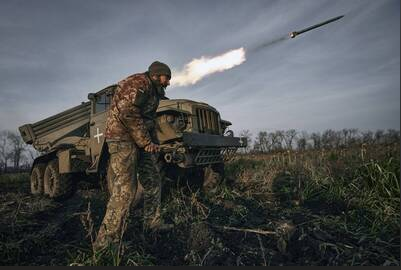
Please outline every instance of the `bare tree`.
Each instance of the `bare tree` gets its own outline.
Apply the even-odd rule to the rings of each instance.
[[[374,136],[372,131],[369,130],[367,131],[362,132],[362,143],[367,144],[373,144],[374,142]]]
[[[345,129],[345,128],[341,130],[342,136],[342,144],[343,146],[347,146],[348,145],[349,135],[349,129]]]
[[[311,138],[313,142],[313,148],[316,149],[321,149],[322,145],[322,141],[320,133],[312,133],[311,136]]]
[[[354,145],[359,144],[360,141],[359,130],[355,128],[351,128],[353,129],[349,129],[349,139],[347,145],[347,146],[351,146]]]
[[[388,144],[392,144],[395,143],[400,142],[400,131],[399,131],[392,129],[388,129],[384,136],[384,143]]]
[[[245,153],[248,153],[251,148],[252,139],[252,135],[250,131],[248,130],[242,130],[241,132],[240,130],[239,136],[245,138],[247,144],[245,148],[244,149]]]
[[[305,138],[299,138],[297,141],[297,149],[300,150],[306,150],[306,148],[307,142]]]
[[[25,147],[25,156],[27,163],[31,165],[33,162],[41,153],[35,149],[30,145],[29,145]]]
[[[10,144],[12,157],[14,169],[18,169],[19,167],[22,156],[22,154],[25,150],[25,145],[21,137],[17,134],[13,132],[9,132],[8,135],[9,142]]]
[[[342,141],[343,143],[342,136],[342,132],[340,131],[336,131],[333,133],[332,142],[332,147],[334,148],[338,148],[342,146]]]
[[[309,138],[309,134],[305,131],[302,131],[298,133],[296,137],[296,141],[297,149],[300,150],[306,150],[307,148],[307,143]]]
[[[330,129],[326,130],[325,130],[322,135],[321,140],[323,148],[328,149],[334,148],[336,145],[336,140],[337,134],[334,130]]]
[[[257,151],[266,152],[270,151],[271,145],[270,141],[269,140],[267,132],[263,131],[265,132],[260,131],[262,132],[259,132],[255,140],[254,149]]]
[[[10,157],[10,152],[8,140],[8,131],[1,131],[0,134],[0,151],[1,167],[0,171],[7,172],[7,167],[8,161]]]
[[[297,135],[297,131],[295,129],[291,129],[284,132],[284,138],[287,149],[292,150],[293,148],[293,143],[296,136]]]
[[[283,135],[282,131],[275,131],[277,132],[272,132],[268,134],[269,139],[271,143],[271,149],[274,150],[281,150],[282,148],[282,141]]]
[[[376,144],[380,144],[383,143],[384,132],[385,131],[380,129],[376,131],[375,134],[374,139],[375,137],[375,142]]]

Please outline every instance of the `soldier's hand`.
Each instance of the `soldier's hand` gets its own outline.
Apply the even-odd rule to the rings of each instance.
[[[147,147],[146,145],[144,149],[146,152],[155,153],[160,151],[160,146],[157,144],[151,143],[147,145]]]

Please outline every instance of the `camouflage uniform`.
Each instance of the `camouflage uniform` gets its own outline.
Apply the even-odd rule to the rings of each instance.
[[[164,99],[164,90],[156,88],[147,73],[132,75],[118,83],[112,102],[106,124],[105,136],[109,147],[110,159],[108,173],[108,184],[111,195],[107,207],[106,213],[102,223],[95,243],[97,247],[102,247],[111,242],[118,242],[124,232],[124,225],[128,216],[130,205],[134,198],[137,190],[137,177],[138,167],[140,167],[140,177],[144,190],[144,227],[151,227],[153,222],[160,222],[161,186],[161,174],[157,165],[157,154],[151,154],[142,149],[151,142],[158,143],[155,128],[156,112],[160,99]]]

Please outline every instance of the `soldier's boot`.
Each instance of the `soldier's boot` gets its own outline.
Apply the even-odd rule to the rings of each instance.
[[[93,252],[96,254],[101,254],[107,251],[108,250],[114,250],[118,248],[118,243],[117,243],[110,238],[106,236],[106,237],[97,238],[95,242],[93,244]]]
[[[157,222],[152,222],[152,223],[148,225],[148,229],[153,232],[161,232],[170,231],[174,229],[174,224],[170,223],[165,223],[165,221],[163,220],[161,220]]]
[[[144,231],[151,234],[159,232],[169,231],[173,229],[174,229],[174,224],[168,223],[165,222],[162,218],[160,213],[160,209],[158,206],[155,211],[151,216],[149,212],[145,215],[144,220]]]

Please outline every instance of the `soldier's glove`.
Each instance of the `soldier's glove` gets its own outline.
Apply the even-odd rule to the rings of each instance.
[[[147,152],[154,153],[156,153],[160,151],[160,146],[157,144],[155,144],[151,142],[150,144],[149,142],[149,144],[145,146],[144,150]]]

